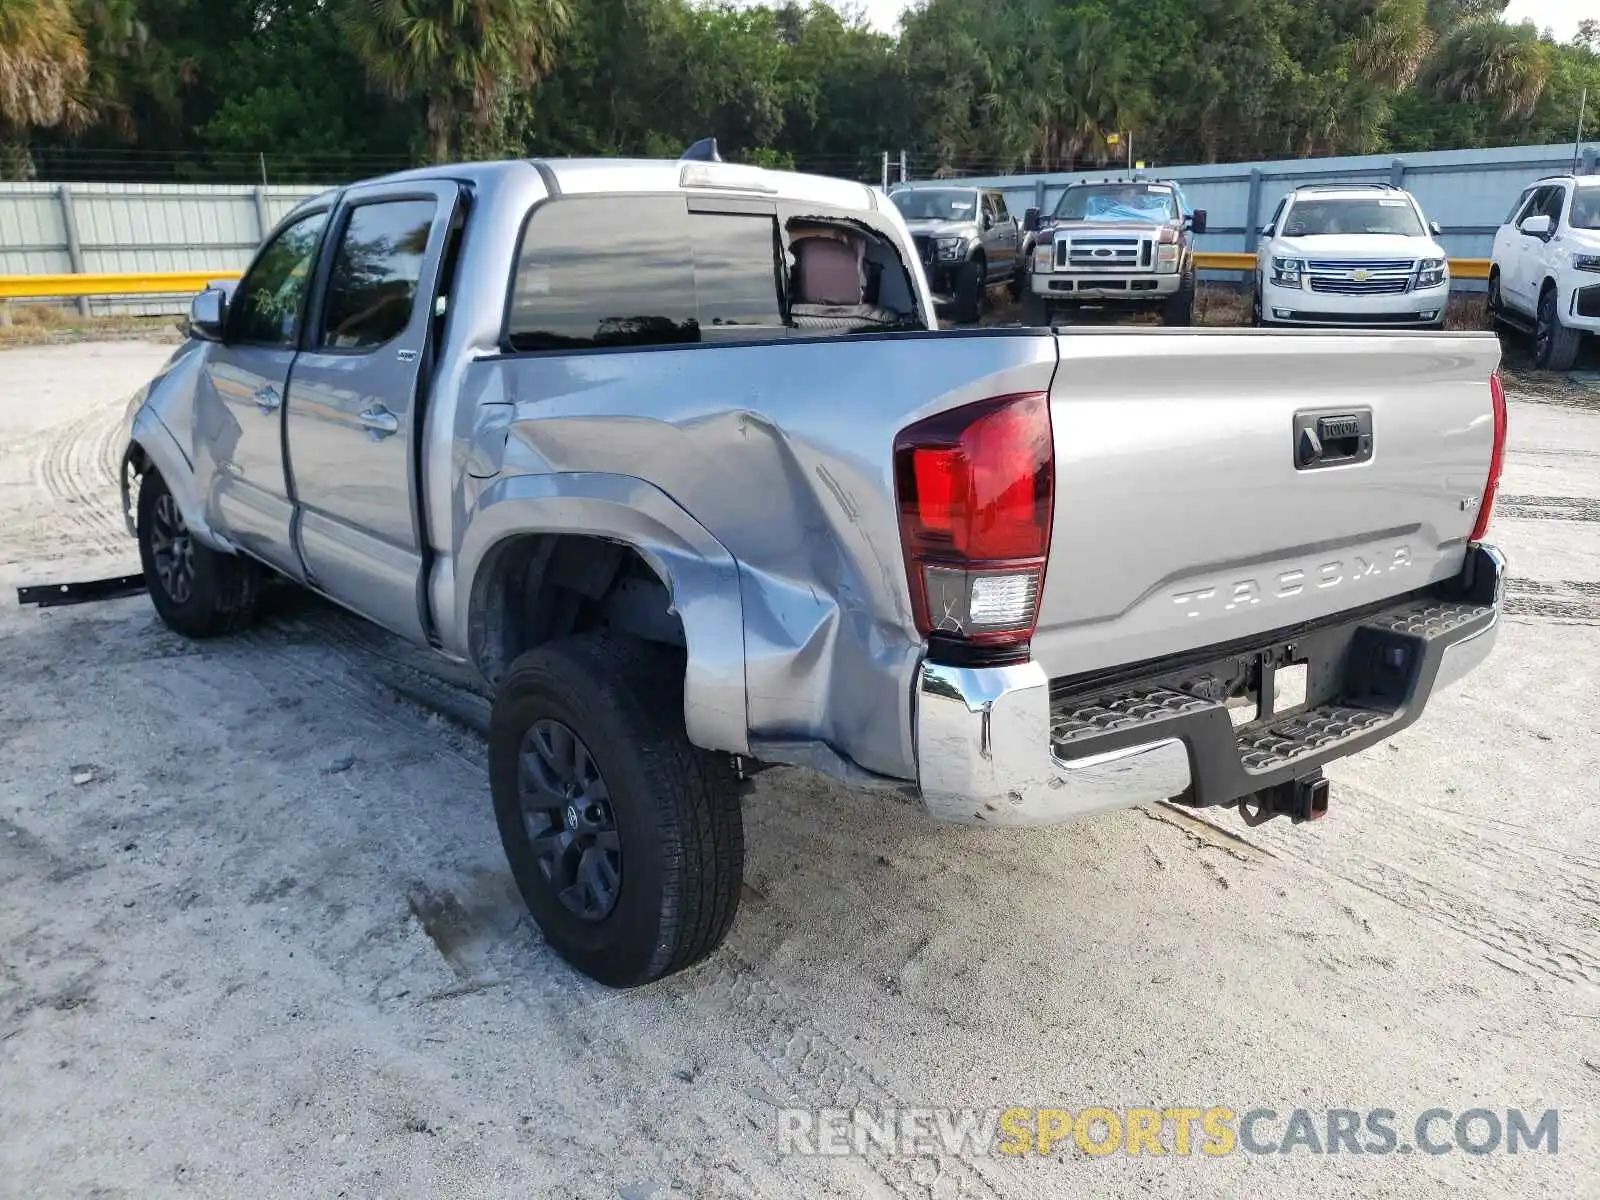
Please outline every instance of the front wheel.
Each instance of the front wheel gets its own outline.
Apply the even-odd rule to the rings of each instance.
[[[149,595],[159,617],[171,630],[192,638],[208,638],[245,629],[254,619],[258,611],[262,580],[262,569],[252,560],[215,551],[196,540],[188,528],[179,505],[162,476],[152,468],[140,480],[136,524],[141,562]]]
[[[1570,370],[1577,358],[1581,342],[1581,333],[1566,327],[1560,323],[1557,292],[1553,286],[1545,289],[1539,301],[1535,331],[1534,361],[1538,368],[1556,371]]]
[[[1182,279],[1179,290],[1162,303],[1160,311],[1162,324],[1166,326],[1189,326],[1193,324],[1193,315],[1195,299],[1195,277],[1191,274]]]
[[[729,757],[697,749],[688,740],[683,721],[683,652],[634,638],[605,634],[587,634],[546,644],[516,659],[500,686],[492,708],[489,742],[490,779],[497,824],[512,873],[527,906],[551,947],[579,971],[610,987],[636,987],[685,968],[711,954],[730,931],[741,895],[744,846],[738,787]]]

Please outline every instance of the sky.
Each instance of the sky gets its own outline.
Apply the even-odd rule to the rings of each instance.
[[[1576,32],[1579,20],[1585,17],[1600,18],[1600,0],[1514,0],[1507,10],[1507,18],[1513,21],[1532,20],[1542,29],[1550,28],[1559,41],[1569,40]],[[860,7],[875,27],[886,32],[893,32],[901,12],[909,6],[908,0],[833,0],[836,7]]]

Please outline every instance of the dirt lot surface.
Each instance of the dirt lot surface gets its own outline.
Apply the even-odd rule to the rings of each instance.
[[[16,607],[16,585],[135,570],[112,485],[122,401],[170,348],[122,342],[0,352],[0,1142],[0,1196],[715,1197],[1571,1196],[1600,1193],[1600,392],[1521,375],[1512,400],[1512,445],[1495,536],[1514,562],[1508,622],[1492,660],[1390,744],[1335,766],[1333,813],[1318,826],[1247,829],[1228,813],[1203,820],[1159,806],[1044,832],[977,832],[933,826],[915,810],[781,770],[764,775],[747,797],[749,884],[730,944],[704,967],[638,993],[611,993],[578,977],[546,950],[514,895],[493,828],[483,764],[485,701],[442,665],[319,603],[290,600],[249,636],[199,646],[162,630],[144,597],[44,612]],[[1424,1109],[1559,1110],[1559,1151],[1372,1155],[1087,1156],[1068,1138],[1048,1157],[780,1157],[777,1107],[852,1105],[1273,1108],[1255,1140],[1276,1144],[1293,1109],[1393,1109],[1403,1144]]]

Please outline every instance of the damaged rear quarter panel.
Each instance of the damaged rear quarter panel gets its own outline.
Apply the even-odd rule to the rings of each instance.
[[[504,473],[605,472],[649,481],[699,522],[737,561],[744,621],[746,704],[751,743],[823,743],[856,767],[891,778],[915,777],[909,698],[922,643],[912,617],[894,499],[891,445],[898,430],[927,414],[996,395],[1048,388],[1057,360],[1052,336],[1017,330],[893,335],[573,354],[511,355],[492,363],[502,385],[483,390],[514,406],[504,461]]]

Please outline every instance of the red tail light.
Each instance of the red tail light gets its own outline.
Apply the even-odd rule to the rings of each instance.
[[[1485,536],[1492,517],[1495,500],[1503,468],[1504,455],[1508,424],[1507,404],[1504,389],[1499,374],[1497,370],[1490,376],[1490,385],[1494,422],[1492,450],[1487,481],[1479,508],[1477,519],[1469,540],[1476,542]]]
[[[1031,639],[1042,590],[1052,517],[1054,452],[1047,393],[1015,394],[975,403],[933,416],[902,431],[895,442],[895,473],[904,553],[917,626],[924,635],[938,634],[990,646],[1017,646]]]

